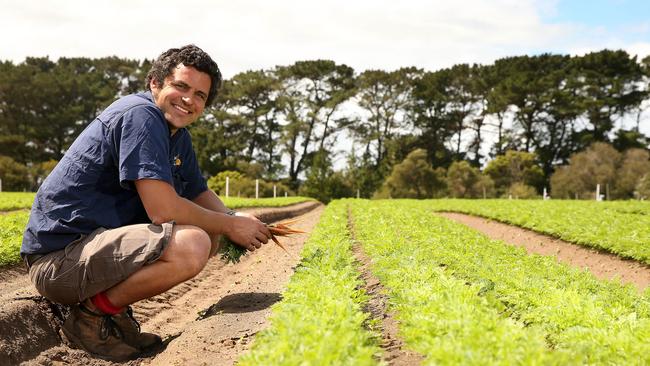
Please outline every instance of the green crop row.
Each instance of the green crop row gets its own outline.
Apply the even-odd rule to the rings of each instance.
[[[431,210],[459,212],[476,215],[508,223],[560,238],[573,243],[605,250],[623,257],[632,258],[650,264],[650,202],[633,201],[603,202],[590,201],[542,200],[460,200],[446,199],[426,201]]]
[[[270,327],[257,335],[251,351],[239,360],[239,365],[370,365],[376,363],[374,356],[378,354],[377,337],[368,327],[372,327],[372,323],[361,309],[368,296],[359,288],[360,284],[359,275],[351,253],[351,242],[346,228],[347,215],[345,206],[339,202],[328,206],[304,247],[302,255],[303,259],[292,277],[280,303],[274,304]]]
[[[30,208],[35,197],[35,193],[29,192],[0,192],[0,211],[6,211],[22,209]]]
[[[426,363],[435,364],[622,364],[630,365],[650,363],[647,340],[650,335],[650,302],[647,294],[639,295],[633,287],[596,279],[589,273],[558,264],[553,258],[527,254],[523,249],[492,240],[465,226],[432,214],[430,201],[350,201],[357,238],[373,261],[373,271],[388,290],[391,304],[400,322],[400,332],[409,346],[426,356]]]
[[[12,213],[0,215],[0,266],[2,266],[19,263],[21,259],[19,254],[22,241],[23,232],[28,220],[29,214],[28,212],[18,212],[16,213]]]

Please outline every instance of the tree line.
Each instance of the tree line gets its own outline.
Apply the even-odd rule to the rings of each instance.
[[[580,56],[548,54],[502,58],[489,65],[461,64],[435,71],[407,67],[392,71],[368,70],[357,73],[351,67],[328,60],[299,61],[292,65],[242,72],[225,81],[217,100],[191,128],[199,163],[206,178],[228,171],[235,171],[249,178],[281,183],[292,190],[324,199],[357,194],[363,197],[400,195],[388,188],[388,181],[397,166],[416,150],[419,167],[438,171],[438,179],[448,188],[434,190],[450,196],[454,186],[447,173],[461,165],[489,177],[478,169],[511,151],[530,154],[539,174],[522,189],[540,194],[544,187],[551,187],[551,178],[557,167],[569,164],[572,156],[597,143],[608,143],[621,153],[633,148],[647,149],[649,141],[639,130],[645,101],[649,99],[650,56],[640,61],[621,50],[603,50]],[[81,58],[62,58],[55,62],[45,58],[28,58],[20,64],[0,62],[0,173],[13,189],[34,189],[81,131],[105,107],[120,96],[144,89],[143,80],[151,62],[110,57],[97,59]],[[494,190],[488,189],[490,184],[478,190],[503,195],[506,189],[493,181]],[[333,171],[333,160],[346,158],[346,167],[341,171]],[[622,117],[636,122],[628,128],[616,129]],[[339,141],[350,141],[350,149],[338,149]]]

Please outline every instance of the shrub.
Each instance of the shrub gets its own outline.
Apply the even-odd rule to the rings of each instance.
[[[0,178],[2,181],[2,191],[22,191],[30,189],[29,173],[27,167],[6,156],[0,156]]]
[[[530,186],[539,189],[543,185],[544,177],[542,169],[537,163],[537,157],[535,153],[522,152],[509,150],[503,155],[499,155],[488,163],[484,171],[493,181],[497,193],[501,195],[505,194],[515,183]]]
[[[489,176],[482,175],[478,168],[473,167],[466,161],[457,161],[452,163],[447,172],[447,182],[449,194],[455,198],[476,198],[483,197],[485,191],[485,196],[492,196],[494,183]]]
[[[379,191],[375,195],[376,198],[415,198],[417,199],[430,198],[443,195],[446,188],[445,177],[445,172],[443,168],[434,169],[427,161],[427,154],[425,150],[421,149],[416,149],[407,155],[404,161],[394,166],[390,175],[386,180]]]

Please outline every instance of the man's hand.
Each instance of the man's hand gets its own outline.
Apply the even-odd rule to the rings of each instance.
[[[271,234],[265,224],[255,217],[247,213],[242,213],[238,212],[234,217],[231,217],[226,235],[234,242],[243,247],[251,251],[261,247],[262,244],[266,244],[271,236]]]
[[[235,212],[235,216],[242,217],[247,217],[257,221],[259,221],[261,222],[257,217],[249,213],[245,212],[237,212],[239,211]]]

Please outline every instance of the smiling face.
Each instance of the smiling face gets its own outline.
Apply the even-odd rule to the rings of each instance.
[[[169,125],[172,135],[179,129],[187,126],[199,118],[203,112],[211,85],[211,80],[209,75],[194,68],[179,64],[173,71],[171,75],[166,78],[162,86],[158,85],[155,80],[151,80],[150,87],[155,103],[163,112],[165,118]]]

